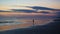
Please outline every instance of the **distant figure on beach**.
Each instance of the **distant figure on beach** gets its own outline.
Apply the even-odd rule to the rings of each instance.
[[[34,18],[33,20],[33,27],[34,25]]]

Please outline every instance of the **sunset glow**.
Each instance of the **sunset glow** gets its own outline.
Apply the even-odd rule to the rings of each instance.
[[[12,9],[17,8],[18,8],[22,9],[19,7],[24,6],[42,6],[47,7],[60,9],[60,6],[59,8],[60,4],[59,5],[60,1],[59,3],[60,0],[5,0],[7,1],[3,0],[0,0],[0,10]]]

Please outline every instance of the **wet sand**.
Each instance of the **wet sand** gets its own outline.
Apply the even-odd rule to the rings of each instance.
[[[0,31],[2,31],[14,29],[22,28],[26,28],[32,26],[33,26],[33,24],[32,20],[22,20],[26,23],[20,24],[13,24],[15,25],[11,24],[13,25],[8,25],[0,26]],[[42,20],[36,20],[34,21],[34,25],[43,25],[48,23],[52,21],[52,19],[46,19]]]

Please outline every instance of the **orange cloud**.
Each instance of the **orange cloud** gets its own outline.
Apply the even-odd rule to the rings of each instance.
[[[0,12],[0,15],[4,16],[8,16],[6,17],[11,16],[9,17],[14,16],[33,16],[40,15],[38,16],[43,15],[48,16],[52,16],[57,15],[52,13],[50,14],[39,13],[26,13],[14,12]]]

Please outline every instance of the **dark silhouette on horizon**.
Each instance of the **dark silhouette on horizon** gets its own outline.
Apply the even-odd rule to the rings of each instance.
[[[36,12],[34,10],[22,9],[11,9],[12,11],[17,12],[28,12],[26,13]]]
[[[34,9],[37,11],[38,10],[51,10],[60,11],[60,9],[49,8],[47,7],[35,6],[26,6],[26,7]]]

